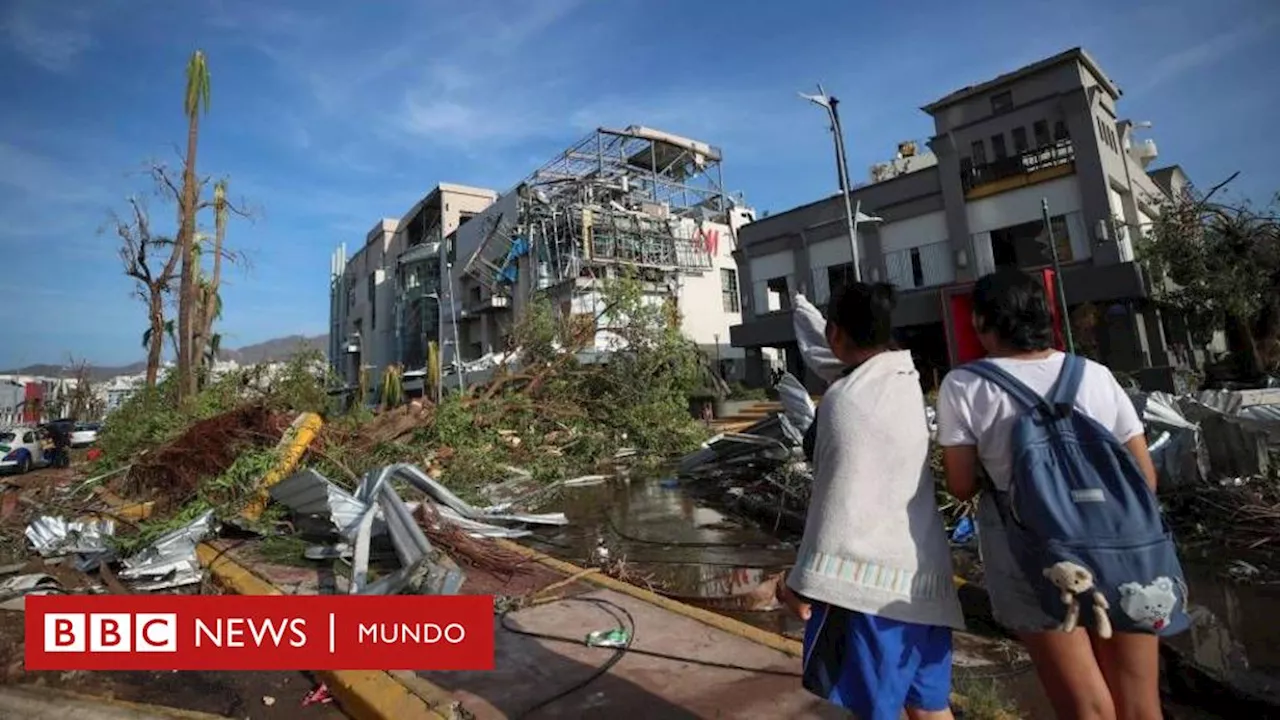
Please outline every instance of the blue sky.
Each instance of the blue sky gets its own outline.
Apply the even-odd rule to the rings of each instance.
[[[1280,155],[1272,129],[1279,117],[1280,7],[1270,0],[1176,0],[1143,3],[1010,1],[955,3],[933,0],[904,4],[816,0],[721,2],[685,0],[505,0],[372,2],[229,0],[0,0],[0,308],[0,367],[83,358],[106,365],[138,360],[145,315],[120,270],[112,238],[98,231],[129,195],[151,193],[139,170],[153,158],[177,165],[175,148],[186,141],[181,103],[185,60],[197,46],[207,51],[212,75],[212,108],[202,124],[199,171],[229,178],[232,196],[261,210],[253,222],[234,221],[227,241],[252,260],[225,280],[224,346],[235,347],[287,334],[327,331],[327,263],[338,242],[357,247],[378,217],[397,217],[440,180],[505,189],[597,125],[646,124],[722,146],[726,184],[759,209],[776,212],[835,191],[835,180],[823,114],[794,96],[820,80],[841,99],[853,175],[862,180],[870,163],[890,158],[899,140],[927,138],[933,125],[918,107],[953,90],[1075,45],[1087,47],[1124,90],[1123,115],[1153,122],[1162,163],[1179,163],[1204,185],[1240,169],[1237,192],[1263,199],[1280,188]],[[151,199],[156,224],[169,227],[174,210]]]

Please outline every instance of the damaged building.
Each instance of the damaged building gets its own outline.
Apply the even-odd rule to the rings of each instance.
[[[332,262],[330,359],[336,372],[354,387],[362,367],[368,372],[367,387],[376,388],[383,369],[395,363],[406,369],[406,389],[420,382],[428,342],[438,342],[447,384],[479,381],[510,347],[510,335],[517,318],[536,296],[548,297],[562,315],[595,319],[600,310],[602,284],[617,277],[639,277],[652,303],[674,303],[684,333],[704,350],[726,378],[741,378],[745,372],[744,352],[729,345],[729,328],[740,323],[742,298],[734,256],[738,228],[754,220],[754,211],[724,191],[719,147],[642,126],[621,129],[598,129],[539,168],[502,196],[476,188],[442,184],[399,221],[382,220],[369,234],[362,248],[348,259],[344,247],[337,249]],[[595,351],[607,352],[614,346],[607,332],[597,335]]]

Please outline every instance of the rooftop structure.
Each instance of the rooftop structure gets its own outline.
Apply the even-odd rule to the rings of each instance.
[[[704,271],[712,268],[712,250],[696,230],[701,222],[726,223],[733,204],[722,188],[720,149],[704,143],[642,126],[630,126],[624,130],[598,129],[531,174],[496,205],[500,210],[484,217],[483,236],[472,252],[458,259],[461,270],[496,295],[506,295],[515,281],[516,260],[528,254],[538,259],[540,288],[584,276],[592,276],[602,266],[623,264],[658,274],[679,271]]]

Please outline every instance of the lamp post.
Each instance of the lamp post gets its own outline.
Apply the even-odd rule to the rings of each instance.
[[[832,124],[832,128],[840,189],[844,202],[847,227],[850,237],[854,275],[855,281],[860,282],[862,278],[856,232],[860,207],[856,210],[851,204],[849,181],[843,134],[838,113],[838,99],[825,93],[820,83],[817,95],[798,93],[801,98],[826,109]]]
[[[1056,292],[1059,303],[1065,343],[1067,352],[1073,354],[1075,350],[1068,305],[1065,295],[1064,286],[1061,274],[1060,258],[1048,206],[1047,198],[1042,198],[1041,204],[1042,216],[1049,248]]]

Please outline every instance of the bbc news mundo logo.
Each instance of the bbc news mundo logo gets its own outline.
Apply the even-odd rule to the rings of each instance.
[[[120,653],[143,652],[177,653],[178,648],[177,635],[178,617],[176,613],[49,613],[44,616],[44,637],[43,648],[46,653],[76,653],[93,652]]]
[[[64,670],[382,670],[404,668],[423,670],[488,670],[494,667],[493,596],[45,596],[27,597],[25,616],[25,668],[31,671]]]

